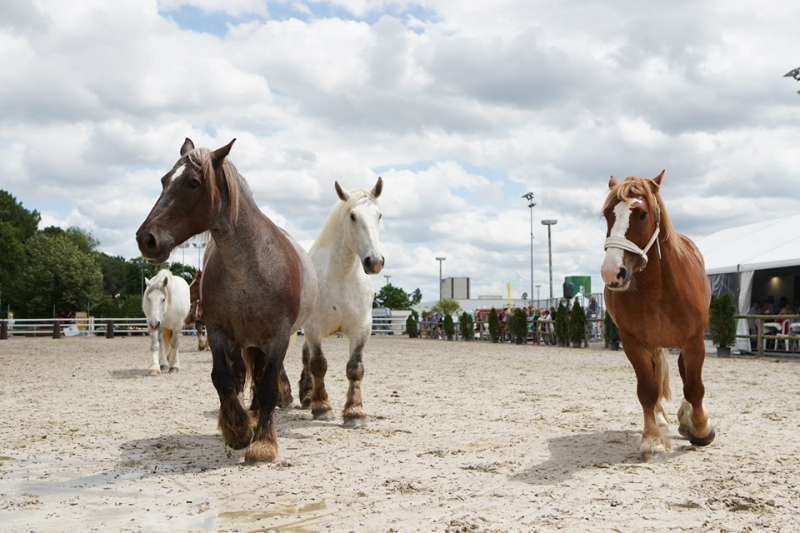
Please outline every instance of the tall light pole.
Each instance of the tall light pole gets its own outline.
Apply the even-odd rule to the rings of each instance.
[[[530,272],[531,275],[530,280],[531,288],[530,295],[530,299],[533,300],[534,276],[533,246],[533,241],[534,237],[533,230],[533,208],[536,204],[533,200],[534,196],[534,192],[529,192],[521,196],[523,199],[527,199],[529,203],[528,207],[530,208],[530,247],[531,251]]]
[[[444,257],[436,257],[435,259],[440,262],[439,263],[439,290],[440,302],[442,299],[442,262],[447,259]]]
[[[540,284],[536,284],[535,286],[537,290],[537,304],[538,306],[538,301],[540,298],[539,294],[539,290],[541,286]]]
[[[199,243],[198,242],[194,242],[193,241],[192,246],[196,247],[198,251],[198,258],[197,265],[198,263],[197,269],[202,271],[201,266],[201,249],[205,248],[207,246],[207,242],[203,242]]]
[[[548,227],[548,246],[549,268],[550,295],[550,299],[553,300],[553,290],[552,267],[552,256],[551,233],[551,226],[557,224],[557,219],[547,219],[540,222]]]
[[[389,275],[384,275],[385,279],[386,277],[386,281],[385,285],[388,285],[389,283],[389,279],[393,276]]]

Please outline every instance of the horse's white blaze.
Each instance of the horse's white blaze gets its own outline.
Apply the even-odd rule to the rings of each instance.
[[[372,261],[375,266],[374,274],[378,274],[383,267],[382,261],[384,257],[381,247],[379,230],[380,212],[376,204],[370,202],[357,205],[351,212],[357,218],[352,223],[350,244],[355,247],[355,252],[363,264],[364,260],[368,258]]]
[[[182,176],[186,168],[186,164],[183,164],[174,171],[170,180],[170,183],[173,183]]]
[[[619,202],[614,209],[614,223],[611,229],[609,237],[626,238],[626,234],[630,226],[630,218],[634,204],[642,201],[638,199],[633,199],[628,202]],[[617,282],[617,275],[623,264],[624,251],[617,248],[608,248],[601,269],[601,273],[603,280],[606,285]]]

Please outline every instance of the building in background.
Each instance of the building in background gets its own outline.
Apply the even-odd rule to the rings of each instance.
[[[440,289],[442,297],[443,298],[458,300],[470,300],[470,278],[466,277],[449,277],[442,280]]]

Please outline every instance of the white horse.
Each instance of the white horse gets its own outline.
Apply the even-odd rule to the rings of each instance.
[[[363,427],[368,416],[363,412],[361,386],[364,370],[362,353],[372,330],[372,306],[374,291],[370,275],[378,274],[385,264],[379,237],[379,222],[382,215],[376,200],[381,194],[383,182],[379,177],[372,190],[358,189],[346,192],[335,182],[335,189],[339,198],[309,253],[316,269],[319,285],[318,299],[313,311],[304,324],[303,369],[299,385],[300,399],[304,408],[311,406],[313,419],[332,419],[331,409],[324,383],[327,365],[321,346],[322,338],[342,332],[349,340],[350,357],[346,369],[349,387],[343,412],[344,427]]]
[[[190,308],[190,291],[188,283],[181,276],[175,276],[168,270],[164,269],[151,279],[146,279],[147,287],[143,296],[143,310],[148,321],[148,330],[151,340],[150,349],[152,357],[152,364],[149,370],[151,376],[158,375],[162,371],[177,372],[179,368],[178,352],[182,327]]]

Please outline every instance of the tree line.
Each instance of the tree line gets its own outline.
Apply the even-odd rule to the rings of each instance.
[[[98,250],[99,243],[90,232],[74,227],[64,229],[53,226],[38,230],[41,217],[38,211],[27,209],[9,192],[0,189],[0,316],[5,316],[8,310],[17,318],[70,317],[80,310],[97,317],[142,317],[141,297],[144,287],[144,278],[153,276],[166,265],[151,265],[140,258],[126,259],[120,256],[110,256]],[[165,267],[191,281],[196,268],[175,262]]]

